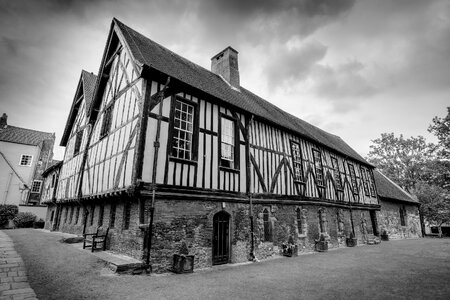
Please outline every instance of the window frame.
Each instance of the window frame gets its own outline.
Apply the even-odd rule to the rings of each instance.
[[[303,165],[303,154],[300,143],[292,140],[290,140],[290,145],[292,162],[294,182],[301,183],[305,183],[305,177]],[[298,146],[298,150],[299,156],[297,157],[293,148],[294,145]],[[297,166],[298,166],[300,170],[301,178],[298,178],[296,170],[297,170]]]
[[[31,167],[33,159],[33,155],[23,154],[22,153],[19,161],[19,166],[22,166]],[[27,164],[22,164],[22,162],[24,159],[24,157],[29,157],[29,162],[27,158]]]
[[[368,171],[365,167],[361,165],[360,167],[361,175],[363,183],[363,186],[364,192],[366,196],[370,196],[369,183],[367,171],[368,173]]]
[[[33,180],[32,185],[30,191],[30,193],[37,193],[37,194],[41,193],[42,187],[42,185],[43,181],[41,180]],[[35,189],[35,183],[39,183],[39,187],[38,191],[33,190]]]
[[[312,151],[314,167],[316,180],[317,185],[323,187],[325,186],[324,169],[322,160],[322,156],[321,152],[317,149],[314,149],[313,147]],[[321,184],[319,181],[318,176],[319,172],[317,171],[320,171],[321,179]],[[319,158],[317,162],[315,153],[317,153]],[[318,168],[318,163],[320,166],[319,170]]]
[[[264,242],[272,242],[272,235],[270,217],[270,209],[266,208],[264,208],[262,213],[263,215],[263,228],[264,238]],[[267,221],[266,219],[267,217]]]
[[[111,101],[105,108],[103,112],[103,114],[102,125],[100,131],[100,139],[102,139],[108,135],[110,133],[111,129],[113,115],[114,105],[114,101]]]
[[[171,97],[171,110],[170,115],[169,134],[169,138],[167,152],[169,159],[173,161],[177,161],[189,163],[196,163],[198,159],[198,148],[199,118],[198,103],[177,95]],[[178,157],[173,155],[174,148],[174,144],[175,122],[175,113],[177,101],[183,104],[189,105],[193,107],[192,133],[191,144],[191,155],[190,159]]]
[[[83,130],[78,130],[75,136],[75,140],[74,147],[73,156],[75,156],[79,154],[80,152],[82,142],[83,134]]]
[[[130,226],[131,214],[131,202],[127,201],[126,200],[124,204],[123,215],[123,229],[125,230],[129,230]]]
[[[302,207],[297,207],[295,210],[296,214],[296,218],[297,226],[298,236],[302,237],[306,235],[306,232],[305,227],[307,224],[306,220]]]
[[[218,155],[219,157],[219,167],[224,169],[235,170],[240,170],[240,161],[239,156],[240,148],[239,150],[240,144],[240,140],[239,127],[237,123],[239,121],[234,118],[228,115],[222,113],[219,115],[220,119],[218,132],[219,131],[218,137],[219,137]],[[233,125],[233,131],[232,129],[233,135],[233,161],[222,158],[222,144],[224,143],[230,146],[230,144],[223,142],[223,119],[230,121]],[[224,165],[223,160],[229,161],[233,164],[230,166]]]
[[[339,191],[343,191],[343,184],[341,176],[341,172],[339,168],[339,162],[336,156],[331,156],[331,162],[334,174],[334,176],[335,188]],[[335,164],[336,162],[336,166]],[[338,184],[337,182],[338,180]]]
[[[357,185],[357,181],[356,174],[353,163],[349,162],[347,164],[348,166],[350,178],[351,183],[352,187],[352,191],[355,195],[359,194],[359,189]]]

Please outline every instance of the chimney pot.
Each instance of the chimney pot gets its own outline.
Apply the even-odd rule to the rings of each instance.
[[[238,52],[230,46],[218,53],[218,54],[211,58],[211,70],[212,72],[221,76],[234,88],[239,89],[240,87],[240,83],[238,63]]]
[[[2,113],[4,114],[0,117],[0,128],[2,129],[7,127],[7,117],[6,113]]]

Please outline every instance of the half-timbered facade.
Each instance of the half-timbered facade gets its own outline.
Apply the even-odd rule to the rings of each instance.
[[[110,229],[109,249],[145,259],[157,271],[165,271],[171,264],[172,255],[184,241],[195,258],[196,266],[245,261],[254,257],[263,258],[277,254],[283,243],[293,240],[302,252],[314,249],[314,241],[321,235],[328,239],[331,247],[342,247],[346,237],[353,233],[362,243],[368,234],[378,233],[377,223],[380,207],[373,175],[373,166],[368,163],[341,139],[289,114],[240,86],[237,51],[229,47],[212,58],[211,72],[183,58],[114,19],[97,77],[87,72],[82,73],[61,144],[66,147],[57,194],[58,217],[52,223],[60,230],[77,233],[107,225]]]

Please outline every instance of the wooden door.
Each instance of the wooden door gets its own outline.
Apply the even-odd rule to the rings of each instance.
[[[213,254],[212,258],[213,260],[213,265],[224,264],[229,262],[230,255],[229,236],[229,220],[230,218],[228,213],[222,211],[216,214],[213,219],[213,246],[212,244]]]

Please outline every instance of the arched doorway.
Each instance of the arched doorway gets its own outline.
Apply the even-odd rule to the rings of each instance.
[[[228,263],[230,258],[230,253],[229,224],[230,216],[226,211],[222,211],[215,214],[213,218],[213,236],[212,243],[213,241],[212,250],[212,257],[213,265],[224,264]]]

